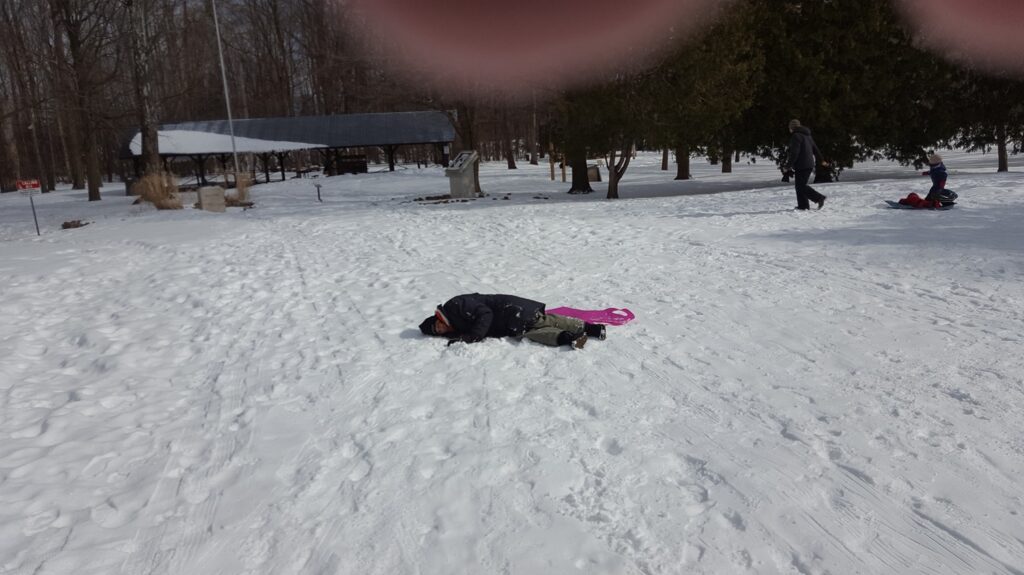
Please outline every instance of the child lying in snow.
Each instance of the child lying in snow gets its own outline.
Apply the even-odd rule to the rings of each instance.
[[[423,334],[449,337],[449,344],[457,342],[474,343],[489,337],[524,336],[533,341],[551,346],[568,345],[575,349],[582,349],[589,336],[603,341],[606,336],[605,325],[587,323],[577,318],[545,313],[545,304],[516,296],[496,294],[492,295],[474,293],[456,296],[436,308],[434,314],[423,321],[419,327]]]

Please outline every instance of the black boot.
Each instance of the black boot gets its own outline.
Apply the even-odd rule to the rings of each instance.
[[[606,340],[606,326],[602,324],[597,324],[585,323],[585,329],[584,331],[587,336],[596,338],[601,341]]]

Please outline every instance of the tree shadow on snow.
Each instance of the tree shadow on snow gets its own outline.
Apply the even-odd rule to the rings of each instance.
[[[784,208],[782,209],[747,211],[702,212],[698,212],[694,213],[690,212],[663,216],[664,217],[676,219],[703,218],[729,218],[739,216],[761,216],[766,215],[781,214],[795,211],[794,208]]]
[[[978,208],[962,204],[952,210],[945,211],[925,210],[898,210],[882,207],[869,217],[848,227],[811,230],[787,230],[758,236],[770,239],[806,243],[890,246],[902,248],[942,249],[948,251],[951,257],[957,257],[961,249],[979,249],[1018,253],[1024,252],[1024,227],[1020,223],[1024,215],[1024,210],[1017,206],[1001,206]],[[908,256],[908,252],[898,251],[901,256]]]

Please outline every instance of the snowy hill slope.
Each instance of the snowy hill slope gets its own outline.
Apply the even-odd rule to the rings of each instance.
[[[673,183],[644,155],[623,181],[621,202],[565,195],[540,166],[508,172],[495,165],[483,169],[484,187],[493,196],[469,203],[423,205],[411,199],[447,191],[439,169],[326,178],[322,205],[308,179],[255,187],[257,209],[222,214],[149,211],[111,196],[97,207],[66,191],[38,198],[45,234],[37,240],[22,196],[0,196],[0,573],[515,573],[1010,573],[1024,572],[1024,176],[946,160],[962,205],[948,212],[888,210],[882,202],[928,186],[910,170],[861,166],[845,181],[818,187],[830,197],[823,211],[795,212],[793,193],[770,167],[741,165],[729,176],[700,165],[696,182]],[[453,346],[419,335],[416,324],[452,294],[501,291],[574,307],[629,306],[638,318],[578,352],[505,339]],[[94,222],[85,228],[57,232],[60,221],[81,217]],[[862,181],[874,169],[891,179]]]

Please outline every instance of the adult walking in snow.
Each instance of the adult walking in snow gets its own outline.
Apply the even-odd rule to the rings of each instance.
[[[786,175],[795,175],[795,188],[798,202],[797,210],[808,210],[811,202],[817,203],[818,209],[822,208],[827,197],[808,185],[809,179],[817,164],[827,166],[807,127],[801,125],[800,120],[794,119],[789,122],[789,130],[791,134],[785,170]]]
[[[603,341],[606,337],[606,325],[589,323],[579,319],[545,312],[545,304],[513,295],[473,293],[455,296],[442,305],[438,305],[434,314],[423,321],[419,327],[423,334],[449,337],[450,344],[458,341],[473,343],[481,341],[487,337],[526,337],[532,341],[551,346],[567,345],[580,350],[591,336]]]

